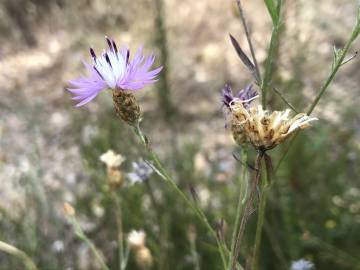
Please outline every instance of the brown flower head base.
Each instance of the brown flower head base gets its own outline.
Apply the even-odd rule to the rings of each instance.
[[[264,152],[273,148],[285,140],[297,130],[309,127],[309,122],[317,120],[317,118],[309,116],[304,113],[298,114],[291,118],[289,116],[291,110],[268,112],[270,111],[264,110],[261,106],[246,108],[241,100],[234,99],[230,104],[231,115],[230,122],[230,127],[234,138],[237,143],[241,145],[247,143],[251,143],[259,152]]]
[[[113,99],[114,105],[116,112],[119,117],[130,125],[134,126],[134,125],[138,124],[139,121],[141,116],[140,108],[136,100],[135,96],[131,93],[127,92],[124,90],[113,90]]]

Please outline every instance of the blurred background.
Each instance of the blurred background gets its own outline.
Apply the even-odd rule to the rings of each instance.
[[[226,129],[220,101],[220,91],[225,83],[231,83],[234,89],[240,89],[252,82],[250,75],[238,58],[227,37],[231,32],[247,52],[247,45],[235,1],[115,0],[0,0],[0,239],[25,251],[40,269],[101,269],[88,247],[77,238],[61,207],[64,201],[70,202],[76,210],[79,222],[85,232],[101,251],[111,269],[118,269],[117,225],[107,179],[106,167],[98,158],[110,148],[127,159],[121,166],[125,184],[115,191],[121,199],[123,214],[123,230],[125,234],[134,229],[144,229],[154,262],[152,269],[221,269],[221,262],[212,238],[194,215],[163,181],[153,173],[147,183],[131,185],[126,174],[133,171],[132,164],[145,154],[130,129],[115,117],[110,94],[103,92],[89,105],[76,109],[66,88],[68,80],[86,74],[81,60],[90,61],[89,46],[100,52],[106,47],[105,35],[112,37],[121,45],[129,45],[133,50],[144,44],[146,52],[155,52],[158,62],[165,65],[159,83],[137,94],[144,114],[143,128],[151,140],[154,148],[185,193],[194,195],[214,226],[223,219],[226,240],[231,238],[239,189],[239,176],[245,168],[232,155],[240,152]],[[260,269],[289,269],[292,262],[303,258],[314,263],[315,269],[360,269],[360,118],[359,59],[355,58],[341,69],[326,95],[312,114],[321,119],[298,137],[278,171],[267,208]],[[342,48],[355,22],[357,0],[321,0],[315,1],[284,1],[283,24],[277,49],[273,83],[299,111],[305,111],[314,98],[330,69],[334,45]],[[257,58],[262,67],[266,58],[272,23],[262,0],[243,2],[251,30]],[[241,260],[252,250],[256,218],[254,214],[247,229]],[[0,251],[0,269],[7,270],[23,269],[22,262]],[[271,109],[282,110],[288,106],[272,91],[269,95]],[[275,165],[289,143],[270,151]],[[131,253],[128,269],[141,269]],[[350,52],[358,51],[360,43],[356,41]]]

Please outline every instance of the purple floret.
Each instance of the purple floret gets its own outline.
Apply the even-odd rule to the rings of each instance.
[[[239,91],[236,95],[233,95],[232,89],[231,89],[230,85],[226,84],[224,88],[222,90],[222,101],[223,105],[229,108],[232,101],[237,99],[238,100],[242,101],[245,108],[249,107],[250,103],[258,96],[257,92],[253,88],[251,84],[247,86],[243,89]]]
[[[151,84],[157,81],[156,77],[162,69],[164,67],[161,66],[152,70],[151,67],[154,63],[155,59],[154,55],[144,56],[140,47],[130,61],[130,51],[125,48],[119,51],[114,41],[106,38],[107,43],[109,47],[101,56],[97,56],[92,48],[89,49],[93,60],[93,65],[87,64],[85,61],[84,64],[89,72],[88,76],[69,81],[69,82],[73,87],[67,89],[75,96],[71,99],[79,101],[76,107],[81,106],[89,102],[93,99],[103,90],[108,88],[119,91],[126,90],[139,90],[145,87],[146,85]]]

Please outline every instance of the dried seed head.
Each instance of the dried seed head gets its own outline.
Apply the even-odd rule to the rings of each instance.
[[[290,110],[268,112],[270,111],[263,110],[262,106],[253,107],[246,109],[242,102],[234,100],[230,105],[231,113],[231,129],[235,139],[238,144],[243,144],[249,142],[257,149],[263,151],[271,149],[284,141],[297,130],[309,127],[309,122],[317,120],[317,118],[309,116],[303,113],[298,114],[292,118],[289,118]]]
[[[65,202],[64,201],[63,208],[65,215],[70,216],[68,217],[72,217],[75,216],[75,212],[76,214],[75,210],[69,203]]]
[[[113,90],[113,98],[114,106],[119,117],[130,125],[134,126],[135,125],[139,122],[141,115],[140,108],[138,104],[134,95],[130,93],[123,90],[121,90],[115,89],[117,90]]]
[[[245,134],[244,133],[244,129],[239,125],[237,125],[233,123],[232,122],[230,127],[234,141],[240,146],[245,144],[248,143],[248,140]]]
[[[123,183],[124,183],[123,179],[123,175],[121,171],[118,169],[108,169],[107,172],[107,178],[108,184],[110,188],[114,189],[122,187]]]
[[[153,259],[152,255],[150,251],[147,247],[144,246],[136,250],[135,255],[135,260],[138,266],[142,269],[149,269],[152,267],[153,263]]]

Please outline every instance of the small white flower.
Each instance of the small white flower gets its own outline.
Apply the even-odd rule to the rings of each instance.
[[[292,262],[290,270],[309,270],[313,269],[314,265],[313,263],[304,259],[299,259],[301,260],[294,261]]]
[[[100,156],[100,160],[104,163],[105,163],[108,168],[115,168],[120,166],[125,160],[125,158],[119,154],[116,153],[112,150],[108,150],[108,151]]]
[[[138,230],[132,230],[129,234],[127,238],[128,244],[129,242],[130,247],[137,248],[144,247],[145,245],[146,235],[144,231],[142,230],[136,231]]]
[[[54,242],[53,243],[51,247],[52,251],[56,253],[59,253],[64,251],[64,242],[61,240],[57,240]]]

